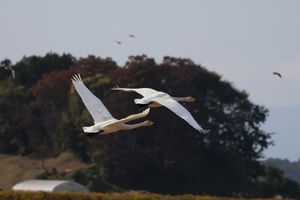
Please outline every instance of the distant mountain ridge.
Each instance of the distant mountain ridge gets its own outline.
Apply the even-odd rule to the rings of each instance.
[[[296,181],[300,184],[300,159],[297,160],[299,161],[292,162],[287,159],[271,158],[268,159],[262,162],[262,164],[276,167],[280,169],[284,172],[284,176]]]

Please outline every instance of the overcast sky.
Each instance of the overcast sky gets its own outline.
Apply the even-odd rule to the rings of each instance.
[[[130,55],[145,54],[149,57],[154,57],[159,63],[164,55],[189,58],[205,67],[222,75],[223,79],[232,82],[235,87],[248,92],[253,102],[265,106],[270,109],[270,116],[263,128],[268,131],[275,132],[273,138],[275,145],[264,152],[265,157],[279,157],[297,161],[300,156],[300,132],[297,126],[300,120],[300,1],[296,0],[153,0],[129,0],[125,1],[115,0],[53,0],[49,1],[33,0],[20,1],[16,0],[0,0],[0,60],[8,58],[15,62],[19,60],[25,55],[43,55],[50,51],[60,53],[70,53],[78,58],[91,54],[102,57],[112,57],[119,65],[123,65]],[[272,75],[273,70],[282,73],[282,79]],[[137,38],[130,38],[127,34],[134,34]],[[122,41],[121,45],[116,44],[115,40]]]

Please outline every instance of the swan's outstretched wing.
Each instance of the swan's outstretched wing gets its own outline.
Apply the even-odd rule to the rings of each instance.
[[[153,95],[159,92],[155,90],[150,88],[123,88],[115,87],[111,89],[114,90],[119,90],[128,92],[132,92],[133,91],[138,93],[145,97]]]
[[[78,75],[74,75],[72,79],[72,82],[75,87],[75,88],[82,100],[89,112],[93,118],[94,119],[94,123],[106,121],[112,119],[116,119],[112,117],[112,116],[103,104],[100,99],[95,96],[84,84],[79,74]]]
[[[171,98],[159,98],[155,99],[156,102],[166,107],[172,111],[187,122],[193,127],[202,133],[207,133],[208,131],[209,130],[204,130],[196,121],[187,109],[182,106],[181,104],[174,100],[170,97]]]

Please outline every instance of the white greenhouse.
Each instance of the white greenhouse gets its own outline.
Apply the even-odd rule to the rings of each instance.
[[[20,190],[25,191],[23,190],[32,191],[37,191],[56,192],[88,192],[88,189],[84,186],[78,183],[72,181],[64,180],[28,180],[15,184],[12,189],[15,190]]]

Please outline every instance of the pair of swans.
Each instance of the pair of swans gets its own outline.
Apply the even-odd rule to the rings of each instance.
[[[122,130],[129,130],[141,127],[147,126],[151,126],[155,123],[149,120],[146,120],[140,123],[132,124],[126,124],[128,122],[142,118],[148,115],[151,108],[165,106],[187,122],[193,127],[202,133],[207,133],[208,131],[203,129],[195,120],[192,116],[178,101],[192,102],[196,100],[192,97],[172,97],[166,93],[158,91],[148,88],[140,88],[136,89],[132,88],[121,88],[117,87],[112,90],[118,90],[128,92],[134,91],[140,94],[144,97],[140,99],[134,99],[135,104],[141,104],[148,105],[149,108],[140,113],[131,115],[125,118],[119,119],[114,118],[103,104],[100,99],[95,96],[84,84],[81,79],[80,74],[72,76],[72,82],[75,88],[82,100],[92,117],[94,121],[94,125],[87,127],[83,127],[83,132],[87,133],[88,137],[97,134],[108,134]]]

